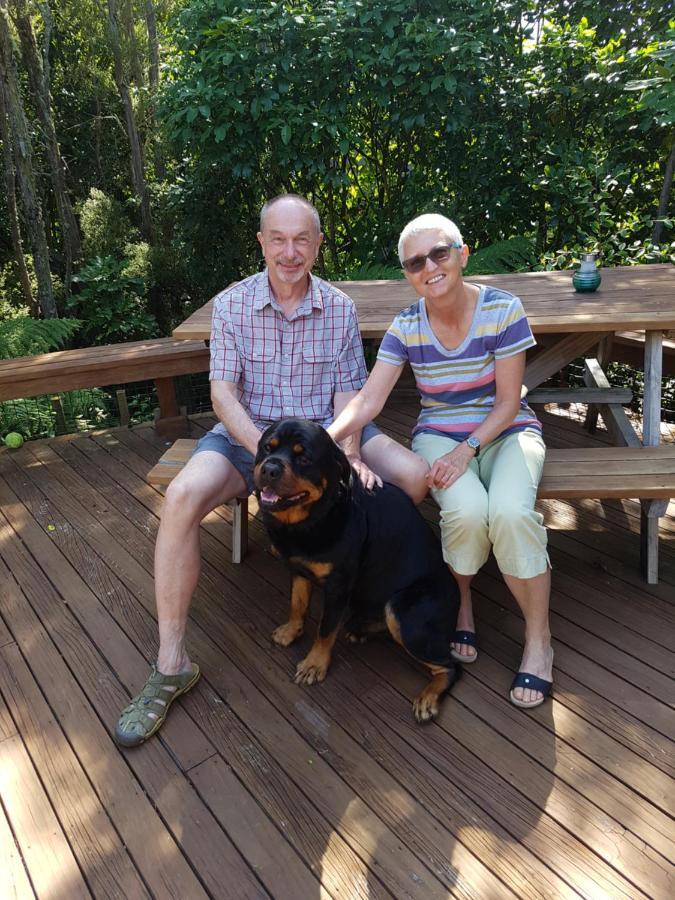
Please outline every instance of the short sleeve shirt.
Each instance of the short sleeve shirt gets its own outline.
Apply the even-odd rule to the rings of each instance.
[[[267,269],[246,279],[218,294],[214,301],[210,346],[210,380],[232,381],[240,386],[240,401],[259,430],[284,417],[306,418],[327,427],[334,417],[333,393],[360,390],[367,376],[355,307],[351,298],[323,280],[310,274],[307,294],[290,319],[286,318],[271,292]],[[220,423],[213,431],[227,433]]]
[[[421,400],[421,409],[413,433],[442,433],[457,441],[465,440],[481,423],[494,407],[496,394],[495,361],[520,353],[536,344],[519,297],[489,286],[481,286],[472,324],[464,341],[456,348],[449,350],[438,341],[430,325],[423,297],[401,312],[394,320],[382,341],[377,360],[399,366],[408,360],[414,373]],[[500,436],[524,430],[542,431],[541,424],[523,398],[514,421]]]

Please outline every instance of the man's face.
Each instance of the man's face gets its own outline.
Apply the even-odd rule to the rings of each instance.
[[[265,217],[263,230],[257,234],[269,272],[273,286],[275,281],[285,284],[296,284],[304,280],[310,271],[317,257],[323,234],[317,231],[312,214],[304,205],[290,199],[281,200],[274,204]]]

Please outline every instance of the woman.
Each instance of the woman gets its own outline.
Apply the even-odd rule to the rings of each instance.
[[[460,586],[461,605],[452,656],[468,664],[478,658],[471,598],[471,580],[493,551],[503,577],[517,601],[525,619],[525,646],[519,670],[511,686],[510,699],[515,705],[530,708],[540,705],[551,692],[553,655],[549,627],[550,565],[546,548],[546,531],[534,506],[545,454],[540,424],[521,396],[526,349],[535,343],[519,298],[499,289],[463,282],[462,271],[468,260],[468,250],[456,225],[444,216],[432,214],[417,217],[404,228],[397,247],[405,276],[421,298],[397,316],[382,342],[375,365],[365,386],[327,430],[338,441],[379,415],[407,360],[411,365],[421,397],[421,410],[413,434],[412,447],[430,466],[426,481],[440,509],[444,558]]]

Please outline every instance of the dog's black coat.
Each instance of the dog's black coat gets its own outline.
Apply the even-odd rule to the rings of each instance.
[[[442,558],[440,544],[409,497],[392,483],[366,492],[344,454],[320,425],[302,420],[285,419],[267,429],[260,441],[253,472],[262,515],[274,548],[295,573],[324,588],[324,606],[318,637],[327,638],[347,619],[347,629],[356,636],[367,634],[369,624],[383,622],[386,615],[388,627],[412,655],[424,663],[449,670],[447,690],[456,676],[450,649],[456,627],[459,599],[458,587]],[[294,497],[310,486],[311,501],[290,514],[283,497]],[[276,504],[269,496],[281,498]]]

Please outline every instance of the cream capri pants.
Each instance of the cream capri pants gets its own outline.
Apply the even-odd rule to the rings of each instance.
[[[547,535],[542,515],[533,508],[545,458],[545,445],[540,434],[533,431],[522,431],[495,440],[482,449],[461,477],[449,487],[442,489],[431,488],[431,494],[440,508],[441,533],[444,559],[454,572],[463,575],[474,575],[487,560],[492,547],[500,572],[523,580],[542,574],[550,564],[547,552]],[[452,450],[459,443],[446,436],[422,433],[413,438],[412,449],[431,465],[436,459]]]

